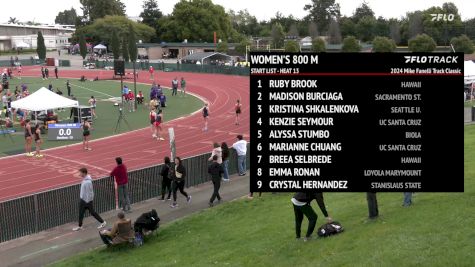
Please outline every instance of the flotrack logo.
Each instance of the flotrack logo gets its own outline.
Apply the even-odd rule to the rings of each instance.
[[[405,60],[405,63],[457,63],[458,57],[459,56],[404,56]]]
[[[430,14],[432,17],[432,21],[453,21],[455,19],[455,15],[453,14]]]

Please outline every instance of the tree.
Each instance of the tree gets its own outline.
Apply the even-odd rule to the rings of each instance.
[[[467,20],[463,22],[463,26],[465,30],[465,34],[472,40],[475,40],[475,18],[473,18],[468,20]]]
[[[318,28],[317,24],[313,21],[311,21],[308,26],[308,35],[313,38],[311,39],[318,37],[319,35]]]
[[[305,5],[304,10],[309,12],[309,17],[311,21],[315,21],[319,30],[322,32],[327,32],[331,19],[336,19],[340,17],[340,7],[338,3],[335,3],[335,0],[312,0],[312,4]]]
[[[19,22],[16,17],[9,17],[8,24],[18,24]]]
[[[426,34],[420,34],[415,37],[409,41],[408,47],[410,51],[415,52],[431,52],[435,50],[436,46],[435,40]]]
[[[163,17],[163,14],[158,7],[156,0],[145,0],[142,6],[143,10],[140,15],[142,19],[142,23],[151,27],[155,29],[156,35],[156,36],[160,33],[160,29],[159,25],[158,20]],[[154,37],[151,42],[158,41],[158,37]]]
[[[163,17],[158,21],[162,30],[161,39],[169,41],[182,41],[186,39],[192,42],[213,42],[213,32],[216,32],[218,39],[233,41],[240,41],[239,34],[233,28],[231,24],[231,20],[222,6],[213,4],[212,0],[182,0],[174,6],[173,11],[170,16]]]
[[[285,43],[284,50],[286,52],[299,52],[300,50],[300,48],[297,42],[292,40],[290,40]]]
[[[93,24],[81,27],[77,29],[74,35],[74,38],[80,34],[83,34],[89,38],[94,42],[110,42],[112,38],[112,34],[115,32],[120,36],[124,36],[130,34],[129,30],[131,25],[137,39],[144,40],[142,41],[146,42],[150,41],[155,35],[155,30],[152,28],[146,25],[132,21],[122,16],[106,16],[105,18],[97,19]]]
[[[228,52],[228,43],[226,42],[218,42],[216,46],[216,50],[217,52],[226,53]]]
[[[277,23],[272,26],[271,38],[272,36],[272,46],[275,48],[282,48],[284,45],[284,31],[282,25],[279,23]]]
[[[353,36],[357,35],[356,34],[356,25],[351,18],[344,16],[342,17],[341,17],[339,21],[341,32],[342,37]]]
[[[328,35],[329,37],[328,42],[331,44],[340,44],[342,39],[338,22],[334,20],[331,20],[328,31]]]
[[[125,5],[119,0],[79,0],[82,6],[81,8],[83,12],[82,22],[87,25],[94,22],[95,20],[106,17],[107,15],[112,16],[118,15],[119,16],[125,16]]]
[[[46,48],[44,40],[44,38],[41,31],[38,31],[37,38],[37,49],[36,49],[39,59],[44,60],[45,60],[46,56]]]
[[[61,12],[59,12],[55,19],[55,23],[57,24],[66,25],[75,25],[78,17],[75,9],[73,8],[69,9],[71,10],[65,10]]]
[[[373,10],[369,7],[368,3],[365,2],[365,1],[360,5],[362,6],[357,7],[352,17],[353,22],[356,24],[360,22],[360,20],[366,17],[368,17],[375,18]]]
[[[120,43],[118,35],[116,31],[115,30],[112,34],[112,36],[111,43],[113,56],[114,60],[115,60],[119,59],[120,55]]]
[[[376,20],[372,17],[363,17],[356,25],[357,38],[365,42],[372,40],[374,38],[374,34],[376,25]]]
[[[357,39],[353,36],[347,36],[343,41],[342,52],[359,52],[361,51],[361,47]]]
[[[467,35],[460,35],[462,36],[452,38],[450,42],[453,46],[455,51],[458,52],[462,52],[465,54],[472,54],[475,50],[473,42],[469,39]]]
[[[314,38],[312,41],[312,51],[315,52],[319,53],[320,52],[326,52],[326,50],[325,41],[321,38],[317,37],[319,38]]]
[[[255,16],[251,15],[247,9],[237,11],[229,10],[227,15],[230,17],[232,26],[237,32],[237,33],[241,34],[245,36],[259,36],[259,32],[261,31],[262,27],[258,22]]]
[[[128,40],[126,36],[123,36],[121,44],[121,51],[122,57],[124,61],[125,62],[129,62],[129,52],[127,42],[128,44]]]
[[[398,21],[396,20],[391,20],[389,23],[389,35],[391,39],[395,41],[396,44],[399,44],[401,41],[400,27]]]
[[[422,14],[420,11],[416,11],[410,16],[409,17],[409,25],[408,38],[410,39],[418,35],[423,33],[423,29]]]
[[[396,49],[396,45],[394,41],[393,40],[386,37],[385,37],[378,36],[374,38],[373,43],[373,51],[376,52],[392,52]]]
[[[293,37],[297,37],[299,36],[299,32],[297,26],[298,25],[294,23],[292,24],[291,25],[287,35]]]
[[[137,60],[138,56],[137,42],[134,30],[131,24],[130,26],[129,24],[128,45],[130,59],[133,63],[134,62]]]
[[[237,46],[236,44],[235,51],[237,52],[241,55],[245,55],[246,51],[246,46],[250,46],[251,44],[251,42],[247,39],[242,40]]]
[[[84,35],[81,34],[79,37],[79,41],[80,55],[82,56],[83,60],[86,58],[87,52],[87,47]]]

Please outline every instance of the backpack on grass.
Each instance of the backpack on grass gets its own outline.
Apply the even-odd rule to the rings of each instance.
[[[317,232],[318,236],[322,237],[326,237],[340,233],[344,231],[344,229],[339,222],[334,221],[334,222],[324,224],[319,228],[318,228]]]

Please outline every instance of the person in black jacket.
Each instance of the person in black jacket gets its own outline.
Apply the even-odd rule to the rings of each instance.
[[[178,206],[176,202],[177,196],[177,191],[180,190],[181,194],[182,194],[187,198],[187,202],[190,203],[191,201],[191,196],[187,194],[184,190],[186,174],[186,170],[182,163],[182,161],[180,157],[176,157],[175,160],[175,168],[169,169],[172,171],[173,183],[173,203],[170,207],[174,208]]]
[[[165,194],[168,188],[168,196],[167,200],[171,200],[171,191],[172,193],[171,184],[172,180],[171,180],[169,175],[171,166],[171,162],[169,157],[165,157],[164,160],[164,164],[161,169],[162,183],[161,182],[162,187],[161,194],[162,192],[162,196],[160,200],[165,201]]]
[[[221,179],[222,175],[224,172],[223,167],[217,162],[218,160],[218,156],[214,155],[212,159],[213,163],[208,167],[208,172],[211,176],[214,188],[213,194],[212,195],[210,199],[209,205],[211,208],[214,204],[213,203],[215,199],[216,198],[217,198],[219,203],[221,200],[221,196],[219,195],[219,191],[221,183]]]
[[[332,220],[329,216],[325,207],[322,193],[314,192],[297,192],[291,200],[293,204],[295,216],[296,236],[297,239],[300,239],[301,235],[301,226],[304,216],[306,216],[309,222],[307,232],[304,241],[309,240],[315,228],[318,216],[313,209],[310,204],[313,199],[315,199],[321,210],[328,222],[332,222]]]

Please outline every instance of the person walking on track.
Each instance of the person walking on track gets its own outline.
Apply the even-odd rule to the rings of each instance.
[[[238,99],[235,105],[235,125],[239,125],[239,117],[242,111],[241,110],[242,106],[239,99]]]
[[[205,103],[205,105],[202,110],[202,115],[204,119],[204,126],[203,131],[208,131],[208,122],[209,112],[209,108],[207,103]]]
[[[186,198],[188,203],[192,202],[191,201],[191,196],[187,194],[184,190],[186,174],[186,170],[182,163],[182,161],[180,157],[176,157],[175,160],[175,167],[170,170],[173,170],[172,176],[173,178],[173,204],[170,206],[175,209],[178,205],[176,201],[177,199],[177,191],[179,190]]]
[[[79,216],[79,220],[78,227],[73,228],[73,231],[78,231],[83,229],[82,224],[83,226],[83,220],[86,209],[90,211],[89,212],[96,220],[100,222],[98,229],[104,228],[106,226],[106,222],[100,216],[100,215],[95,212],[93,205],[94,193],[93,188],[92,179],[88,172],[86,168],[82,168],[79,170],[79,174],[82,179],[80,190],[80,195]]]
[[[40,125],[38,124],[36,124],[34,132],[34,138],[36,147],[36,151],[35,155],[37,158],[41,158],[44,156],[40,153],[41,147],[42,142]]]
[[[91,126],[87,119],[84,119],[82,126],[83,130],[83,149],[86,150],[92,150],[89,146],[90,135],[90,131],[92,127]]]

